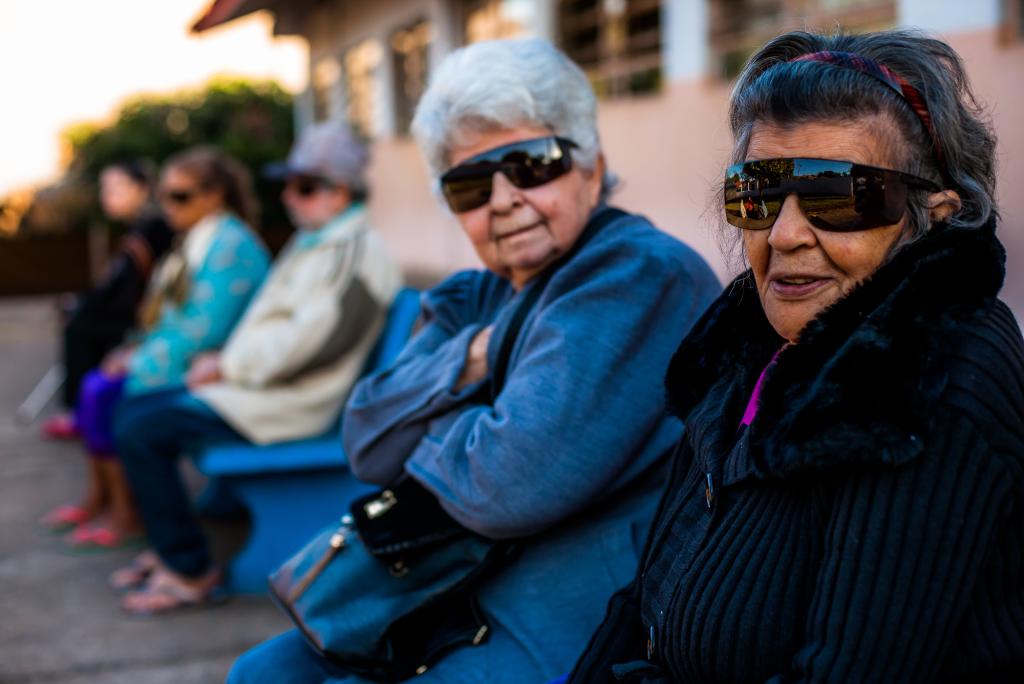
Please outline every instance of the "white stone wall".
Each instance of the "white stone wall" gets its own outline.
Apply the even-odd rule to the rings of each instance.
[[[705,78],[709,69],[708,28],[708,0],[663,0],[662,11],[664,70],[666,79],[674,81]]]
[[[900,26],[915,27],[934,33],[964,32],[995,27],[1000,21],[1000,0],[899,0],[897,8],[897,19]]]

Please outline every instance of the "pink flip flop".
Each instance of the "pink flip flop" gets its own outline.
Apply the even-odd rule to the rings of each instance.
[[[110,528],[98,525],[90,525],[86,524],[79,526],[65,537],[70,550],[85,552],[137,548],[141,548],[144,544],[145,540],[141,533],[125,535]]]
[[[73,440],[81,438],[81,434],[73,417],[61,414],[53,417],[44,422],[40,428],[41,436],[46,439],[57,440]]]
[[[57,533],[67,531],[87,523],[93,516],[88,510],[82,507],[69,504],[65,504],[57,507],[49,512],[41,518],[40,524],[47,528],[52,532]]]

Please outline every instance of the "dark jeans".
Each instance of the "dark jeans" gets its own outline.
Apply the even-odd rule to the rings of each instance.
[[[210,443],[248,442],[208,407],[184,389],[171,389],[135,397],[127,397],[119,404],[114,423],[114,435],[117,453],[121,457],[152,546],[163,561],[174,571],[190,577],[198,577],[210,569],[212,563],[208,547],[178,468],[177,459],[183,453],[192,453]]]
[[[350,680],[348,675],[334,666],[322,656],[315,652],[298,630],[292,629],[247,651],[234,663],[225,684],[341,684]]]

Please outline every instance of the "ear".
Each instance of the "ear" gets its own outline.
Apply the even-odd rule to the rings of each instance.
[[[606,162],[603,152],[599,152],[595,162],[594,168],[592,171],[592,177],[589,179],[590,183],[590,200],[592,205],[596,206],[600,199],[606,168]]]
[[[337,194],[338,204],[338,211],[339,213],[352,204],[352,194],[347,185],[338,185],[335,189]]]
[[[945,190],[929,195],[927,203],[929,210],[930,219],[934,222],[946,222],[961,208],[962,204],[959,194],[953,190]]]
[[[227,208],[227,193],[225,188],[219,188],[215,187],[207,190],[205,192],[211,199],[213,203],[221,208]]]

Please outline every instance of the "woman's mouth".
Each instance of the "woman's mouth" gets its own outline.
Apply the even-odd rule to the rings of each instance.
[[[496,241],[500,241],[515,237],[529,232],[540,226],[540,222],[532,224],[506,232],[496,237]]]
[[[773,293],[781,298],[796,299],[801,298],[815,293],[820,289],[827,285],[830,279],[807,275],[787,275],[776,277],[771,279],[769,286]]]

